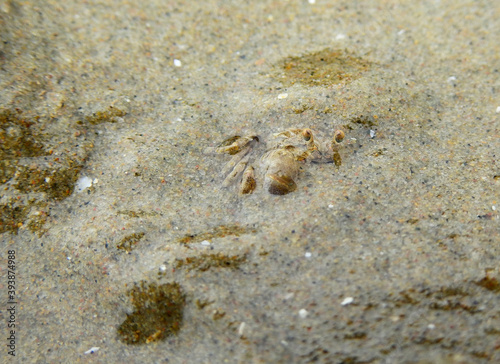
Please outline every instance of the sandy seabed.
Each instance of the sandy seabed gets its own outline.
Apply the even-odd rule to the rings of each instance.
[[[500,3],[493,1],[142,1],[39,1],[1,1],[0,6],[0,241],[2,357],[26,363],[500,363],[500,165]],[[240,197],[235,186],[221,188],[227,156],[207,156],[203,151],[234,135],[259,134],[258,156],[275,133],[291,128],[309,128],[327,135],[340,128],[346,133],[338,164],[301,163],[296,191],[280,197],[262,189],[262,175],[257,174],[257,191]],[[15,358],[8,355],[9,283],[11,267],[15,272]]]

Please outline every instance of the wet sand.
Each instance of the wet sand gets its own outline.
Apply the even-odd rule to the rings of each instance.
[[[492,1],[346,2],[319,1],[199,2],[178,1],[2,2],[0,8],[0,93],[1,149],[0,240],[3,277],[8,275],[8,250],[15,250],[17,315],[16,361],[26,363],[140,363],[492,363],[500,361],[500,169],[498,159],[500,148],[500,6]],[[338,165],[301,162],[296,191],[283,196],[271,195],[262,188],[262,174],[257,174],[257,189],[252,195],[240,196],[236,185],[221,189],[223,168],[230,156],[207,156],[203,151],[234,135],[260,135],[253,163],[257,166],[273,134],[291,128],[309,128],[329,136],[338,128],[346,131]],[[6,278],[1,282],[2,321],[8,321]]]

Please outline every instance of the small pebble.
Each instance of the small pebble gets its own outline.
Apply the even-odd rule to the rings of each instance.
[[[376,133],[374,130],[370,130],[370,137],[373,138],[375,137]]]
[[[500,113],[500,107],[499,105],[496,109],[496,113]]]
[[[182,62],[180,60],[176,59],[174,59],[173,64],[174,62],[174,66],[179,67],[183,66],[182,65]]]
[[[354,300],[353,297],[346,297],[341,303],[342,306],[345,306],[351,304],[353,301]]]
[[[302,308],[299,312],[299,316],[302,318],[306,318],[308,314],[307,310],[303,309]]]
[[[334,206],[333,204],[330,204],[329,203],[328,208],[332,209]]]
[[[435,329],[435,325],[434,324],[430,324],[426,327],[431,330]]]
[[[209,246],[210,244],[210,242],[206,240],[203,240],[200,244],[204,246]]]
[[[288,93],[283,93],[278,95],[278,99],[284,99],[288,97]]]
[[[305,255],[306,258],[310,258],[312,255],[312,253],[308,252],[306,252]]]

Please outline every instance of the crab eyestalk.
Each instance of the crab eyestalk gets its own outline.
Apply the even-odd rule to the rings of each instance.
[[[342,142],[345,137],[345,133],[341,130],[336,130],[338,131],[335,131],[332,144],[337,144],[341,142]]]
[[[333,137],[331,145],[332,151],[333,152],[332,156],[334,164],[338,167],[340,167],[342,163],[342,160],[339,151],[339,145],[343,140],[345,137],[345,133],[341,130],[336,130]]]
[[[313,137],[313,133],[312,133],[311,129],[305,128],[307,129],[303,129],[302,133],[304,140],[309,142],[312,138]]]
[[[318,149],[318,148],[314,140],[312,129],[306,128],[302,130],[302,136],[304,140],[307,143],[308,155]]]

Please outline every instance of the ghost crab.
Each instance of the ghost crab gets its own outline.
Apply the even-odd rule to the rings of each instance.
[[[260,141],[259,136],[252,134],[245,136],[234,136],[222,142],[219,146],[205,149],[205,154],[220,154],[224,153],[232,155],[231,159],[222,170],[225,179],[222,184],[225,188],[232,184],[241,176],[239,194],[252,194],[257,185],[253,163],[260,162],[260,168],[263,172],[264,178],[264,188],[270,193],[276,195],[284,195],[296,190],[297,186],[295,180],[299,173],[301,162],[308,161],[314,163],[333,163],[340,165],[340,156],[338,152],[341,143],[345,136],[343,130],[336,130],[330,140],[322,138],[320,134],[308,128],[293,128],[273,135],[274,140],[270,142],[263,155],[256,160],[252,152]]]

